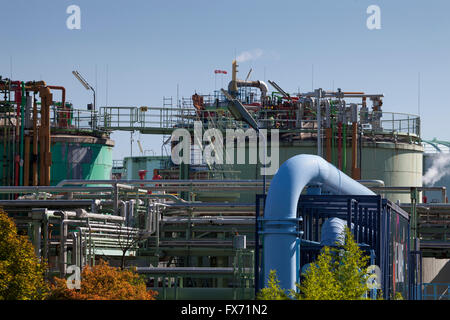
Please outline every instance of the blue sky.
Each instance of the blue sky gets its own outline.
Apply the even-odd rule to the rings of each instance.
[[[384,111],[418,113],[418,73],[421,73],[421,97],[422,137],[450,140],[448,125],[450,110],[446,95],[450,88],[450,2],[445,0],[415,1],[383,0],[237,1],[185,1],[153,1],[21,0],[9,1],[1,0],[2,40],[0,46],[0,76],[9,77],[11,57],[13,78],[19,80],[44,80],[50,84],[66,86],[69,101],[83,109],[92,97],[70,73],[76,68],[93,85],[97,87],[97,106],[106,104],[106,66],[108,66],[108,105],[161,106],[163,95],[176,97],[178,84],[180,96],[191,96],[195,91],[206,94],[214,90],[214,69],[224,69],[230,72],[232,59],[244,52],[252,52],[255,58],[239,64],[242,78],[253,67],[252,79],[274,80],[288,91],[310,91],[312,84],[311,70],[314,64],[314,86],[329,89],[340,87],[346,91],[361,91],[385,94]],[[129,133],[115,133],[111,136],[116,142],[113,159],[119,159],[130,154]],[[69,30],[66,26],[66,8],[73,3],[81,8],[81,30]],[[374,4],[381,8],[381,30],[370,30],[366,27],[367,7]],[[161,138],[141,135],[140,139],[144,148],[160,152]],[[136,156],[138,148],[135,143],[132,151]],[[224,78],[225,86],[230,78]]]

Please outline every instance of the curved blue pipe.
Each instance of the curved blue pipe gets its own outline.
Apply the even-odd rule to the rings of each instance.
[[[321,244],[325,246],[333,246],[337,243],[343,246],[345,237],[344,231],[348,221],[337,218],[330,218],[325,221],[322,225],[321,230]],[[352,228],[353,230],[353,225]]]
[[[295,156],[284,162],[272,180],[267,196],[264,214],[263,249],[263,263],[265,284],[266,286],[270,270],[276,270],[281,288],[288,289],[295,289],[298,271],[296,266],[298,257],[297,246],[299,237],[297,227],[297,204],[302,191],[306,185],[311,184],[320,185],[322,189],[336,195],[376,195],[372,191],[355,181],[319,156],[302,154]]]

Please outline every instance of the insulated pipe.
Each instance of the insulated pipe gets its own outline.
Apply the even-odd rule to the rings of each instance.
[[[330,218],[325,221],[322,225],[321,230],[321,244],[325,246],[332,246],[336,245],[336,242],[343,246],[344,242],[344,235],[343,233],[347,225],[347,221],[337,218]]]
[[[264,256],[263,265],[266,285],[270,270],[276,270],[282,289],[295,289],[297,280],[298,256],[297,249],[299,238],[297,227],[297,206],[299,198],[305,186],[309,184],[321,185],[322,189],[337,195],[376,195],[372,191],[355,181],[319,156],[302,154],[289,159],[281,166],[272,181],[268,192],[265,206],[263,239],[264,243]]]
[[[231,81],[230,82],[228,86],[228,91],[231,93],[237,91],[233,91],[236,86],[236,88],[241,87],[252,87],[259,88],[261,92],[261,101],[263,101],[265,96],[267,96],[268,88],[267,84],[265,82],[261,81],[258,80],[254,81],[236,80],[235,82]]]

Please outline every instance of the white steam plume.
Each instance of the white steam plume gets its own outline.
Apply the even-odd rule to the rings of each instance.
[[[239,62],[244,62],[252,60],[255,60],[259,58],[263,55],[263,50],[262,50],[258,48],[250,51],[245,51],[239,54],[236,59],[238,63]]]
[[[431,167],[427,170],[423,177],[423,181],[424,185],[431,186],[433,185],[442,178],[450,173],[450,154],[440,154],[433,158]]]

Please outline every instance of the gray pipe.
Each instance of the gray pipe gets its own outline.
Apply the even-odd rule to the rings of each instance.
[[[267,96],[268,88],[267,84],[265,82],[257,80],[255,81],[236,80],[235,82],[238,88],[239,87],[252,87],[259,88],[261,92],[261,101],[263,101],[264,97]],[[228,87],[228,92],[232,92],[233,90],[233,81],[230,81]]]
[[[263,180],[142,180],[138,179],[122,180],[93,180],[71,179],[61,180],[57,185],[59,188],[65,185],[100,184],[153,184],[182,185],[199,185],[203,184],[214,185],[228,184],[237,185],[259,185],[263,184]]]
[[[64,223],[68,220],[66,219],[67,217],[64,211],[60,211],[61,220],[60,225],[60,273],[61,277],[65,277],[66,273],[67,257],[67,248],[66,244],[68,228],[66,223]]]

